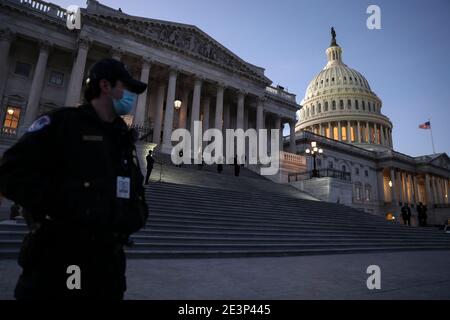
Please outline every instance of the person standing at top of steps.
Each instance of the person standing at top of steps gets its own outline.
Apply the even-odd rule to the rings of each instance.
[[[234,170],[235,176],[239,176],[240,172],[240,165],[239,167],[237,156],[235,156],[234,159]]]
[[[403,207],[401,209],[402,217],[404,224],[409,226],[411,225],[410,221],[411,217],[411,211],[407,203],[404,203]]]
[[[122,62],[112,59],[103,59],[94,64],[89,72],[84,93],[85,103],[78,107],[61,108],[38,118],[16,144],[6,151],[0,163],[0,192],[23,207],[30,216],[30,223],[34,228],[24,239],[19,256],[19,264],[23,269],[15,289],[15,297],[22,300],[39,299],[123,299],[126,288],[126,261],[123,247],[130,243],[129,236],[145,226],[148,214],[143,185],[144,178],[139,167],[132,132],[120,116],[131,112],[138,94],[143,93],[148,86],[144,83],[133,79]]]
[[[145,180],[145,184],[148,185],[150,176],[153,169],[154,161],[152,154],[152,150],[149,150],[148,154],[146,157],[147,167],[147,171]]]

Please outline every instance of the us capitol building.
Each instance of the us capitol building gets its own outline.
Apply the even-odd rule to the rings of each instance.
[[[367,80],[358,72],[346,66],[342,59],[342,48],[337,44],[334,29],[331,44],[326,51],[328,61],[325,67],[311,82],[301,103],[296,103],[296,95],[279,86],[272,86],[272,82],[265,74],[265,69],[245,61],[195,26],[134,16],[106,6],[95,0],[88,0],[86,8],[81,8],[81,28],[72,30],[67,27],[67,11],[59,6],[39,0],[0,0],[0,155],[19,138],[28,127],[40,114],[65,106],[74,107],[80,103],[88,70],[95,61],[107,57],[121,60],[135,77],[149,84],[146,94],[140,95],[132,114],[126,118],[127,123],[138,130],[145,139],[141,148],[143,156],[148,148],[155,148],[162,153],[169,153],[172,147],[171,134],[175,128],[191,128],[194,121],[203,120],[203,129],[282,129],[287,123],[291,132],[282,142],[280,173],[270,178],[278,183],[287,183],[324,201],[337,202],[377,214],[398,218],[400,206],[405,202],[415,205],[420,201],[427,204],[431,224],[449,218],[450,158],[444,153],[413,158],[393,150],[392,123],[382,112],[382,101],[371,89]],[[317,157],[318,177],[310,177],[313,166],[312,157],[304,152],[313,141],[325,151]]]

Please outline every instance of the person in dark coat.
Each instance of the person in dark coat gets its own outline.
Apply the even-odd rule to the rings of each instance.
[[[130,244],[129,236],[145,226],[148,214],[143,184],[144,180],[137,158],[133,135],[122,116],[131,112],[139,93],[143,93],[148,85],[133,79],[122,62],[112,59],[104,59],[94,64],[89,72],[84,93],[85,102],[77,107],[64,107],[45,114],[33,122],[17,142],[5,152],[0,162],[0,193],[19,204],[27,213],[27,223],[35,227],[25,236],[18,260],[22,270],[15,289],[15,298],[21,300],[47,299],[52,301],[62,299],[105,299],[122,300],[126,289],[126,260],[123,246]]]
[[[405,203],[401,209],[401,213],[403,221],[405,225],[410,225],[410,219],[411,213],[410,211],[407,203]],[[409,210],[409,214],[408,216],[408,212]]]
[[[21,215],[20,211],[20,207],[15,201],[14,203],[10,208],[10,219],[13,220]]]
[[[148,154],[146,157],[147,167],[147,171],[145,180],[145,184],[148,185],[150,176],[153,169],[154,161],[153,157],[152,156],[152,150],[149,150]]]
[[[234,158],[234,170],[235,176],[239,176],[240,172],[240,165],[238,164],[238,160],[236,155]]]

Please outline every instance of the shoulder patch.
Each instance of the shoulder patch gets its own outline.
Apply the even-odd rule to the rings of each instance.
[[[51,123],[51,120],[49,116],[47,115],[45,115],[41,117],[34,121],[28,129],[27,132],[35,132],[40,130]]]

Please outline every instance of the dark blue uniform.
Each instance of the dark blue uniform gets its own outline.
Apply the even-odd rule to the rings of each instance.
[[[76,108],[63,108],[38,118],[16,144],[6,151],[0,164],[0,192],[6,197],[20,204],[39,227],[24,239],[19,261],[23,271],[16,288],[16,298],[122,298],[126,289],[125,272],[126,265],[123,247],[130,235],[144,226],[148,215],[148,209],[144,198],[143,177],[138,166],[133,137],[125,122],[118,116],[113,123],[102,122],[90,103]],[[79,266],[81,271],[81,290],[68,290],[66,283],[68,277],[67,268],[71,265]]]

